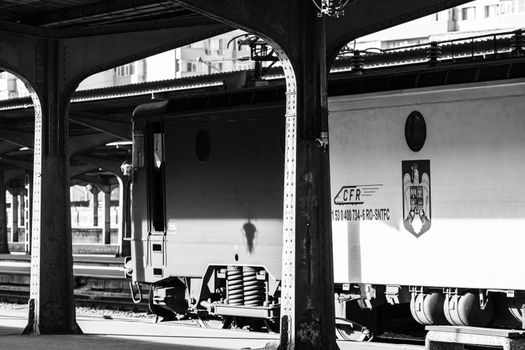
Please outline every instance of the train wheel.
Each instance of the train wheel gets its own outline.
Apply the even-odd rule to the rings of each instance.
[[[228,329],[232,328],[233,322],[233,318],[231,317],[215,318],[211,318],[205,319],[201,317],[199,317],[199,324],[201,327],[214,329]]]
[[[340,340],[351,341],[371,341],[373,337],[371,332],[365,327],[361,325],[346,319],[340,318],[336,318],[336,339]]]
[[[444,293],[436,292],[430,293],[418,293],[412,296],[410,303],[410,308],[413,318],[419,323],[425,325],[437,325],[446,324],[447,320],[445,316],[443,306],[445,299]]]
[[[494,303],[494,315],[491,324],[499,327],[514,328],[521,328],[522,324],[522,307],[525,303],[525,298],[521,295],[513,297],[509,297],[502,293],[492,293],[492,299]]]
[[[149,312],[156,315],[157,316],[156,321],[157,322],[159,321],[159,317],[162,317],[161,321],[169,321],[176,320],[176,314],[164,308],[157,305],[153,304],[153,288],[151,288],[149,293],[148,304],[148,308]]]
[[[509,304],[508,309],[510,313],[514,318],[517,323],[515,326],[520,326],[523,321],[523,305],[525,305],[525,300],[523,299],[517,299],[517,301],[515,300],[514,299],[512,303],[509,302]]]
[[[466,292],[460,295],[447,295],[444,304],[444,312],[447,319],[452,325],[461,326],[474,326],[481,327],[486,325],[491,321],[494,311],[494,306],[492,300],[488,299],[484,308],[481,308],[480,304],[479,295],[476,293],[470,292]]]
[[[264,320],[264,323],[268,333],[276,334],[280,333],[280,327],[279,320],[271,321],[273,320]]]

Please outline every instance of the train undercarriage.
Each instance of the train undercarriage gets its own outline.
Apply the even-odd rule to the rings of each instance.
[[[265,328],[269,331],[277,332],[279,328],[279,283],[271,277],[263,267],[243,266],[231,266],[209,266],[206,272],[202,278],[196,277],[170,277],[152,284],[149,302],[150,310],[165,320],[188,317],[200,319],[205,324],[209,324],[208,320],[212,319],[220,321],[220,328],[238,328],[249,327],[253,329]]]
[[[373,334],[422,330],[425,325],[486,326],[505,328],[522,328],[525,303],[525,297],[519,292],[507,290],[479,290],[455,288],[437,288],[406,286],[358,284],[335,284],[335,304],[338,336],[342,339],[361,340],[370,340]],[[280,284],[261,266],[211,265],[203,277],[168,277],[151,285],[148,301],[150,312],[157,315],[163,321],[182,319],[196,319],[202,326],[220,328],[245,328],[258,331],[279,332],[280,298]]]
[[[186,319],[196,319],[201,326],[226,329],[234,328],[275,333],[279,333],[280,305],[280,283],[276,280],[262,267],[228,265],[230,266],[209,266],[204,278],[171,277],[161,280],[151,285],[148,300],[149,311],[157,316],[157,321],[166,321]],[[367,327],[347,319],[341,314],[336,319],[336,335],[339,340],[368,341],[372,339],[372,333]]]

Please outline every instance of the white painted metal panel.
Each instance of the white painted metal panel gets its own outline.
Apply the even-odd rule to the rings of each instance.
[[[269,117],[264,119],[194,124],[167,120],[165,125],[166,145],[166,182],[167,252],[166,275],[201,276],[209,265],[240,265],[265,266],[274,278],[281,279],[282,231],[283,151],[281,147],[281,137],[284,126],[283,117]],[[200,161],[195,154],[196,136],[200,130],[206,130],[210,137],[210,152],[208,160]]]
[[[525,289],[525,280],[522,276],[522,252],[525,245],[525,188],[524,184],[525,162],[525,82],[513,81],[508,83],[458,86],[339,97],[330,100],[330,135],[333,230],[335,277],[336,282],[486,288]],[[421,235],[411,234],[403,224],[403,186],[402,161],[430,160],[430,229]],[[412,152],[406,144],[404,132],[406,118],[413,111],[419,111],[425,118],[427,130],[426,144],[419,152]],[[348,192],[340,192],[344,186],[355,186],[353,199]],[[360,200],[356,200],[357,189],[361,190]]]

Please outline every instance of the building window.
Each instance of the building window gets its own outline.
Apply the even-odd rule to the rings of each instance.
[[[465,7],[461,9],[461,18],[464,22],[466,20],[471,20],[475,19],[476,15],[476,8],[474,7]]]
[[[115,68],[115,72],[117,77],[121,77],[128,76],[135,74],[135,67],[134,63],[129,63],[131,64],[128,64]]]
[[[525,12],[525,0],[501,0],[500,3],[500,13],[503,14],[507,14],[521,12]]]
[[[395,49],[399,47],[424,44],[428,42],[428,38],[414,38],[412,39],[399,40],[383,41],[381,47],[383,49]]]
[[[493,17],[497,15],[498,7],[498,5],[494,4],[492,5],[486,5],[484,8],[484,17],[486,18]]]
[[[186,65],[186,71],[189,72],[195,72],[197,70],[196,67],[196,63],[194,62],[187,62]]]

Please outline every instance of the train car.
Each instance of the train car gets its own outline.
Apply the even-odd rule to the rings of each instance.
[[[134,171],[132,189],[132,220],[133,279],[152,283],[149,305],[153,312],[166,318],[190,313],[197,314],[204,312],[221,317],[226,328],[232,322],[241,327],[241,320],[256,319],[275,329],[279,313],[279,284],[281,273],[282,239],[282,199],[284,156],[283,148],[284,118],[284,106],[279,102],[267,102],[264,106],[252,105],[241,96],[251,93],[243,91],[232,95],[228,107],[206,108],[204,112],[197,106],[193,112],[180,113],[180,101],[168,101],[139,107],[134,114]],[[208,98],[223,103],[225,92],[209,93]],[[256,89],[257,96],[265,96],[265,89]],[[267,90],[272,97],[276,93],[273,87]]]
[[[404,89],[381,88],[376,92],[345,94],[329,97],[332,215],[336,301],[343,316],[366,324],[369,316],[359,315],[387,308],[404,309],[419,323],[509,327],[521,324],[525,299],[525,283],[520,278],[520,255],[525,215],[525,191],[521,183],[522,160],[525,147],[525,79],[507,73],[508,79],[421,86]],[[225,326],[257,323],[273,329],[278,328],[281,266],[284,141],[284,94],[282,85],[227,92],[207,92],[204,104],[202,97],[166,101],[141,106],[134,112],[134,132],[132,206],[132,281],[152,284],[149,302],[151,311],[168,319],[177,315],[203,315],[219,317]],[[337,86],[357,86],[344,80]]]
[[[331,182],[335,277],[342,293],[359,300],[364,307],[373,308],[374,303],[408,303],[414,319],[423,324],[445,324],[478,326],[495,325],[515,326],[521,324],[525,285],[520,277],[520,256],[525,220],[525,191],[521,183],[525,145],[525,83],[522,79],[486,83],[466,84],[336,97],[330,100],[330,132]]]

